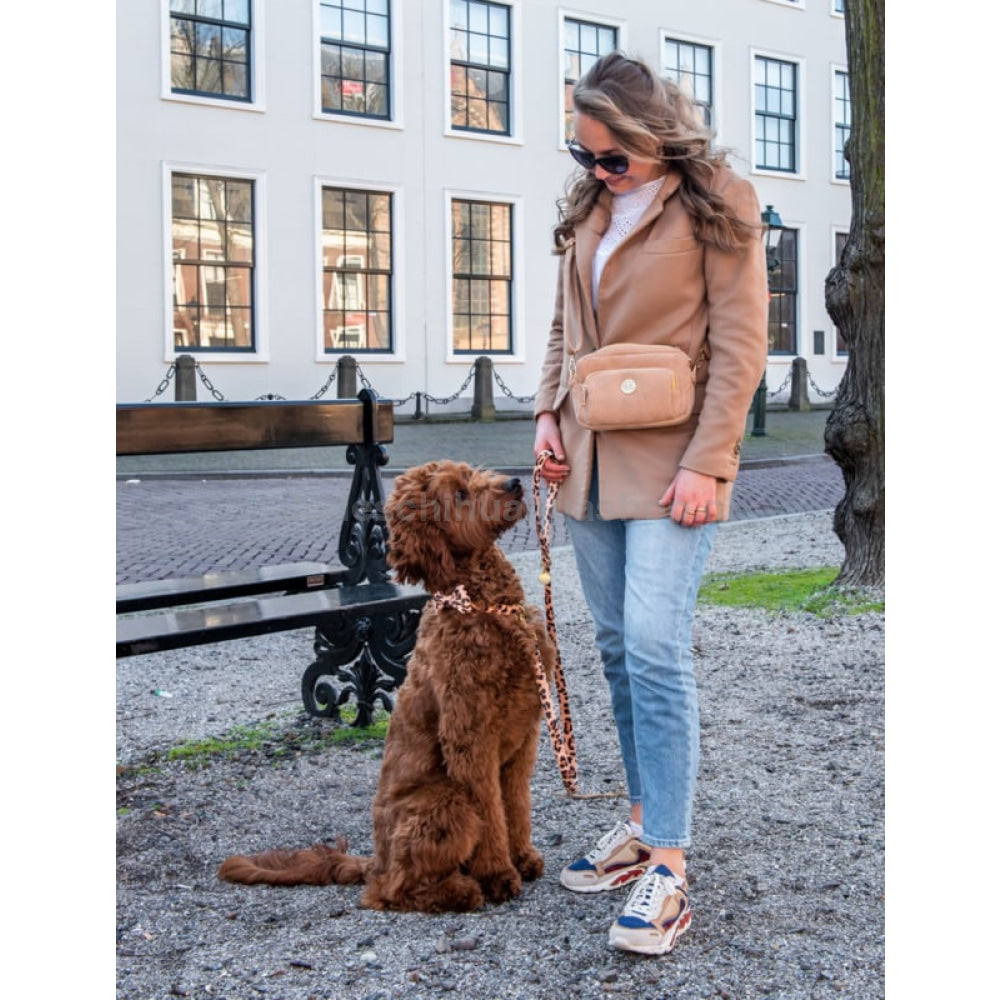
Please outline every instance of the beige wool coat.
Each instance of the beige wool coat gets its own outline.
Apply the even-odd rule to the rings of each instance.
[[[767,361],[768,292],[763,242],[755,238],[733,253],[697,242],[690,217],[677,194],[680,178],[672,172],[632,230],[607,259],[599,284],[596,311],[592,304],[592,268],[596,249],[610,221],[611,192],[604,191],[561,259],[553,319],[534,409],[536,416],[548,410],[556,413],[571,473],[560,487],[556,505],[561,512],[578,519],[585,518],[594,456],[597,460],[600,514],[604,518],[649,519],[669,516],[658,502],[681,467],[717,477],[718,520],[726,519],[748,411]],[[667,344],[679,347],[695,360],[707,339],[709,358],[698,367],[693,416],[686,423],[669,428],[592,432],[577,424],[569,391],[569,344],[579,345],[578,357],[612,343]],[[759,227],[760,206],[752,185],[725,167],[717,172],[713,186],[739,218]]]

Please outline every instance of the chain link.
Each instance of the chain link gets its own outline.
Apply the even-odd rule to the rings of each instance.
[[[778,394],[788,385],[791,380],[792,374],[790,369],[783,382],[773,391],[768,393],[767,395],[772,398]]]
[[[432,396],[428,393],[423,393],[423,398],[440,405],[451,403],[460,396],[462,392],[466,389],[473,379],[475,371],[475,363],[473,363],[465,380],[456,392],[449,397],[439,398]]]
[[[171,364],[166,374],[151,397],[147,398],[144,402],[149,403],[157,396],[163,393],[168,387],[176,371],[176,364]]]
[[[322,387],[309,398],[314,400],[322,397],[326,392],[333,381],[336,377],[339,370],[340,360],[339,358],[334,362],[333,369]]]
[[[494,380],[502,391],[504,395],[519,403],[532,403],[535,398],[535,394],[528,396],[515,396],[509,388],[503,381],[498,371],[493,367],[493,374]]]
[[[826,398],[830,398],[836,395],[839,389],[839,381],[832,391],[825,391],[819,388],[813,379],[811,374],[807,372],[807,378],[810,386],[817,395]]]
[[[211,382],[199,363],[195,360],[195,367],[202,382],[216,401],[224,401],[225,397],[215,387]]]

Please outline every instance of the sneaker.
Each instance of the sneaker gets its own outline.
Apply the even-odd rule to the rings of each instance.
[[[645,954],[660,955],[670,951],[674,946],[677,938],[689,928],[691,913],[687,882],[674,875],[666,865],[661,864],[647,870],[633,889],[621,915],[612,926],[609,933],[609,944],[618,949]]]
[[[564,887],[577,892],[596,892],[619,888],[641,877],[649,864],[650,848],[639,840],[628,823],[619,821],[613,829],[600,838],[595,848],[584,857],[575,861],[563,869],[560,875],[560,882]]]

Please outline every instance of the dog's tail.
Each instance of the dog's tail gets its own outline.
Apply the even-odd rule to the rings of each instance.
[[[241,884],[264,884],[280,886],[350,884],[363,884],[372,859],[346,854],[347,840],[339,839],[335,849],[321,843],[305,849],[289,850],[278,849],[251,856],[238,855],[225,859],[218,871],[218,879]]]

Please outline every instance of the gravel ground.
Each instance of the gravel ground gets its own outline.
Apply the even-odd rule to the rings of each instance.
[[[673,953],[658,959],[608,950],[605,936],[627,892],[579,897],[560,888],[556,874],[627,810],[625,798],[566,799],[544,727],[533,784],[534,839],[546,859],[547,873],[512,902],[464,915],[393,914],[361,910],[358,887],[278,889],[234,886],[216,881],[215,869],[226,855],[347,835],[355,851],[371,850],[370,805],[380,768],[377,744],[317,748],[332,722],[305,719],[297,693],[302,671],[311,660],[311,634],[306,631],[122,660],[117,662],[117,996],[131,1000],[188,997],[383,1000],[460,996],[482,1000],[620,996],[648,1000],[880,998],[884,996],[884,615],[819,617],[702,607],[694,633],[702,713],[702,761],[689,866],[695,920]],[[581,787],[584,792],[619,790],[622,778],[608,698],[568,548],[553,552],[553,585],[560,641],[576,728]],[[843,553],[825,512],[725,524],[718,536],[709,571],[839,565]],[[165,749],[263,719],[278,727],[272,744],[199,766],[163,760]],[[531,600],[541,603],[537,551],[513,554]]]

